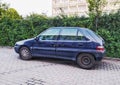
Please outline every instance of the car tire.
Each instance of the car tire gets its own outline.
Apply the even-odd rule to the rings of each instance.
[[[31,53],[29,49],[30,48],[25,47],[21,47],[19,53],[21,59],[26,60],[30,60],[32,57]]]
[[[84,53],[80,54],[77,58],[77,63],[79,66],[80,67],[84,69],[92,69],[90,68],[94,67],[95,63],[95,59],[93,55],[87,53]]]

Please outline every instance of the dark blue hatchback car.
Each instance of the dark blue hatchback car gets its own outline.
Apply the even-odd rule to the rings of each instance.
[[[82,68],[88,69],[93,67],[96,61],[101,61],[101,60],[103,57],[105,52],[104,45],[104,40],[99,36],[89,29],[85,28],[75,27],[52,27],[39,34],[37,37],[25,40],[24,40],[17,42],[16,43],[14,47],[16,52],[19,53],[21,59],[26,60],[28,60],[35,56],[42,57],[47,57],[56,58],[67,59],[71,60],[76,61],[78,65]]]

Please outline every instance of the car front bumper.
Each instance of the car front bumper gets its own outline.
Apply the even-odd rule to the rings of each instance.
[[[14,48],[15,52],[18,53],[19,53],[19,49],[21,47],[19,45],[15,45]]]

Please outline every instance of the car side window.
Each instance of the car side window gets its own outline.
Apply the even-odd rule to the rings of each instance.
[[[98,42],[100,39],[100,38],[97,34],[90,30],[87,30],[87,31],[91,37],[97,40]]]
[[[77,40],[84,40],[84,37],[81,31],[79,29],[78,33]]]
[[[40,40],[56,40],[59,34],[60,30],[61,29],[55,28],[51,29],[49,29],[40,34],[39,39]]]
[[[77,30],[78,29],[72,28],[65,28],[64,30],[63,28],[60,34],[60,39],[58,40],[76,40]]]

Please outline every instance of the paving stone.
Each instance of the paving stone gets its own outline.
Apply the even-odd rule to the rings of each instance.
[[[0,47],[0,85],[120,85],[120,61],[108,60],[104,60],[93,68],[94,69],[88,70],[82,69],[77,66],[74,62],[65,60],[57,59],[40,58],[36,58],[32,60],[28,61],[25,61],[20,59],[18,54],[15,53],[13,48]]]

